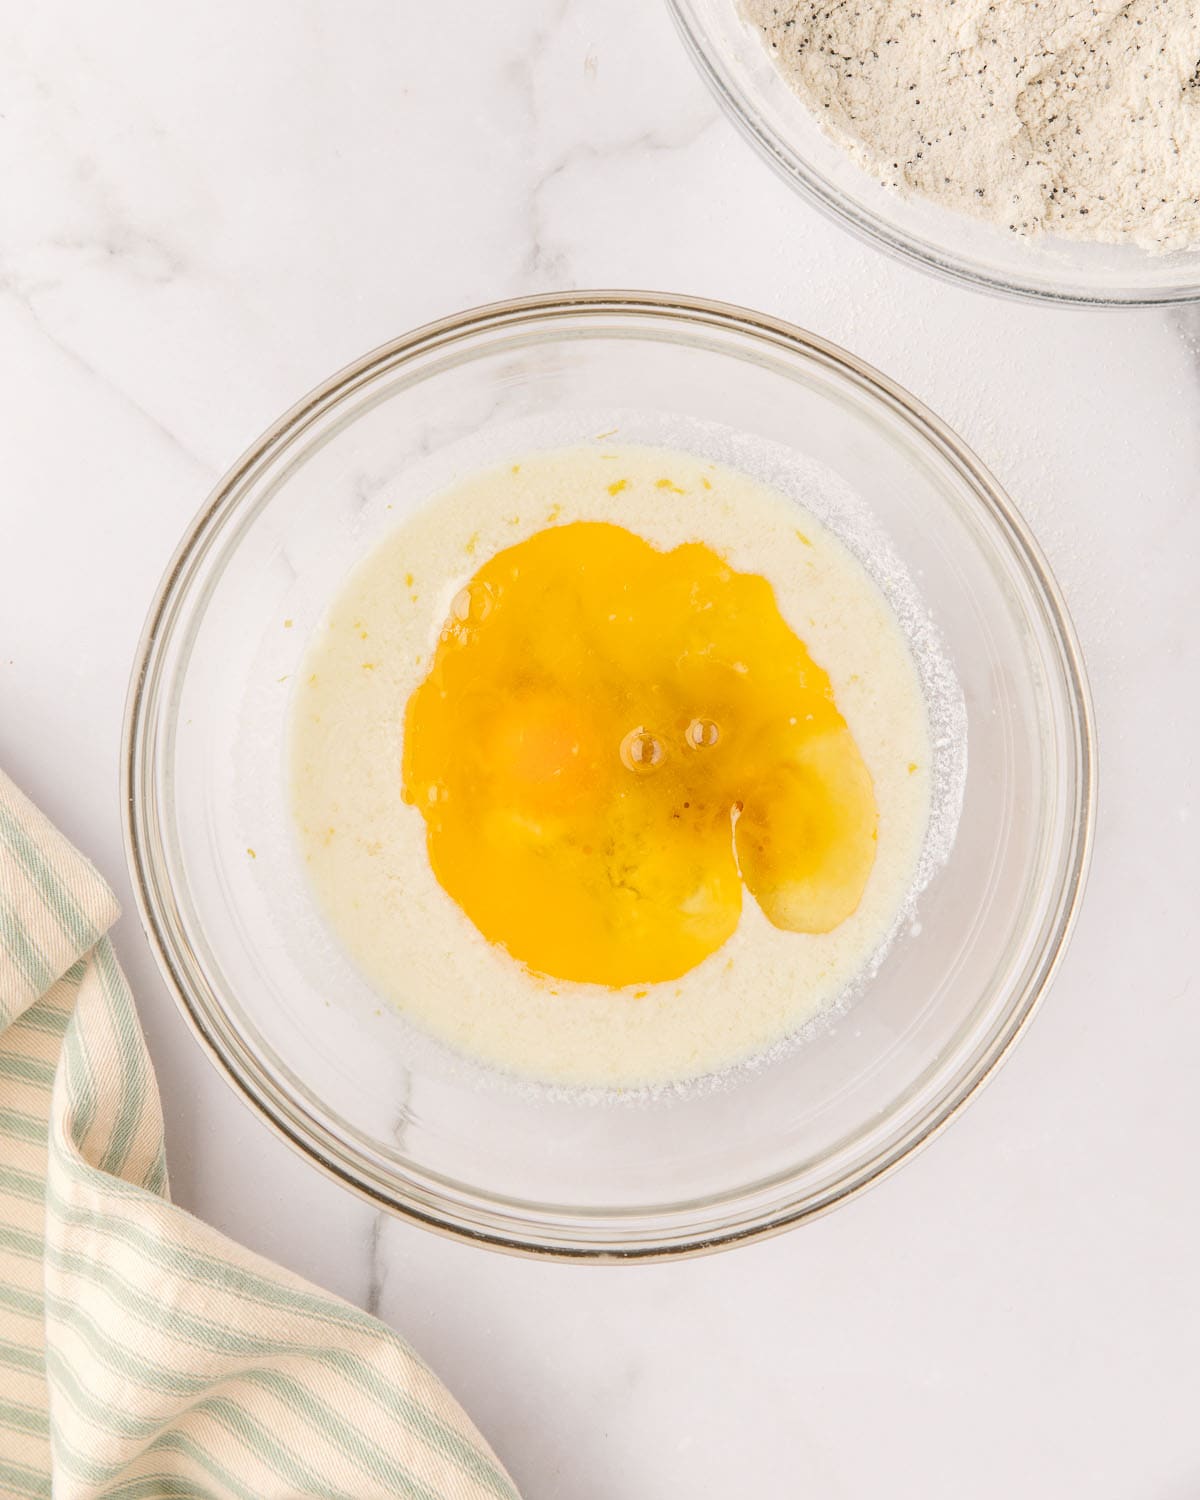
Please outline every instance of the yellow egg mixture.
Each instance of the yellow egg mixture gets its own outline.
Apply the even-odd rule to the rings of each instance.
[[[625,1087],[690,1078],[771,1047],[844,992],[885,938],[910,889],[929,812],[929,732],[915,668],[894,617],[858,562],[813,518],[745,475],[675,451],[594,447],[536,454],[473,478],[408,520],[353,576],[314,639],[294,709],[293,795],[304,860],[334,929],[373,985],[423,1028],[491,1065],[552,1082]]]
[[[408,703],[404,740],[404,790],[427,819],[430,862],[439,881],[485,936],[538,973],[617,987],[677,979],[723,945],[739,924],[744,883],[774,925],[796,932],[827,932],[854,912],[874,862],[876,814],[870,776],[834,702],[828,678],[783,620],[764,577],[736,572],[704,543],[690,542],[664,552],[612,522],[578,522],[545,529],[495,555],[456,596],[429,675]]]

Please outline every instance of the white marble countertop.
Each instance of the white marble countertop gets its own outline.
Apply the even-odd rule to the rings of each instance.
[[[213,0],[206,6],[44,3],[0,8],[0,761],[114,881],[127,907],[116,940],[135,987],[164,1097],[175,1196],[234,1236],[375,1311],[405,1333],[463,1399],[531,1500],[767,1496],[1186,1500],[1200,1494],[1200,1192],[1200,986],[1194,982],[1200,876],[1193,814],[1200,724],[1200,312],[1076,313],[1010,303],[940,284],[859,244],[792,195],[719,116],[658,5],[647,0],[512,0],[503,6]],[[687,1264],[617,1269],[536,1264],[454,1244],[376,1213],[305,1165],[239,1104],[197,1048],[161,982],[132,910],[118,824],[117,763],[126,679],[146,606],[171,548],[221,470],[281,411],[346,360],[425,319],[506,295],[588,285],[647,287],[727,298],[792,319],[847,346],[899,379],[960,430],[1005,483],[1042,540],[1068,596],[1089,662],[1101,739],[1101,814],[1092,882],[1074,946],[1041,1016],[996,1081],[936,1145],[874,1191],[820,1222],[767,1243]]]

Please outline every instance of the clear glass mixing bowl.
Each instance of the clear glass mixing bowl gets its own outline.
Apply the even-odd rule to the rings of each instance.
[[[295,1147],[339,1180],[394,1211],[467,1238],[545,1256],[623,1259],[697,1252],[778,1230],[824,1211],[888,1172],[944,1125],[1002,1058],[1028,1020],[1059,961],[1081,897],[1094,813],[1093,739],[1083,665],[1057,590],[1029,533],[996,482],[942,424],[898,387],[835,346],[768,317],[717,304],[636,293],[576,293],[503,304],[452,317],[393,342],[336,376],[280,420],[223,478],[171,561],[147,623],[126,717],[127,847],[142,916],[163,971],[198,1036],[235,1088]],[[821,463],[865,500],[919,585],[966,696],[970,764],[955,849],[864,994],[777,1061],[716,1088],[621,1104],[519,1089],[450,1063],[369,991],[327,932],[306,886],[289,830],[284,770],[289,688],[310,632],[349,568],[412,507],[458,472],[524,449],[540,424],[583,441],[614,408],[636,414],[642,437],[712,424]]]
[[[739,128],[794,188],[868,241],[939,274],[1005,294],[1070,304],[1142,306],[1200,301],[1200,249],[1166,255],[1151,254],[1136,247],[1078,243],[1048,236],[1024,238],[916,197],[903,197],[879,185],[821,128],[810,111],[785,82],[757,33],[739,17],[736,0],[667,0],[677,26],[703,77]]]

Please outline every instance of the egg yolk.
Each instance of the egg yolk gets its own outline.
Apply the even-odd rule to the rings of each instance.
[[[425,816],[429,859],[437,879],[486,938],[541,974],[614,987],[676,979],[720,947],[737,928],[745,886],[774,926],[799,933],[827,933],[855,911],[874,863],[877,819],[871,776],[834,700],[829,679],[779,614],[771,586],[760,576],[738,572],[701,542],[663,552],[617,524],[577,523],[543,530],[493,556],[455,598],[428,674],[407,703],[403,757],[403,795]]]

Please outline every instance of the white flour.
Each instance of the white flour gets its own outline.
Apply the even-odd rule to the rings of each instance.
[[[937,0],[917,6],[909,0],[740,0],[741,14],[762,32],[783,74],[825,127],[884,185],[923,196],[1025,234],[1040,232],[1167,251],[1200,246],[1200,3],[1192,0]]]

